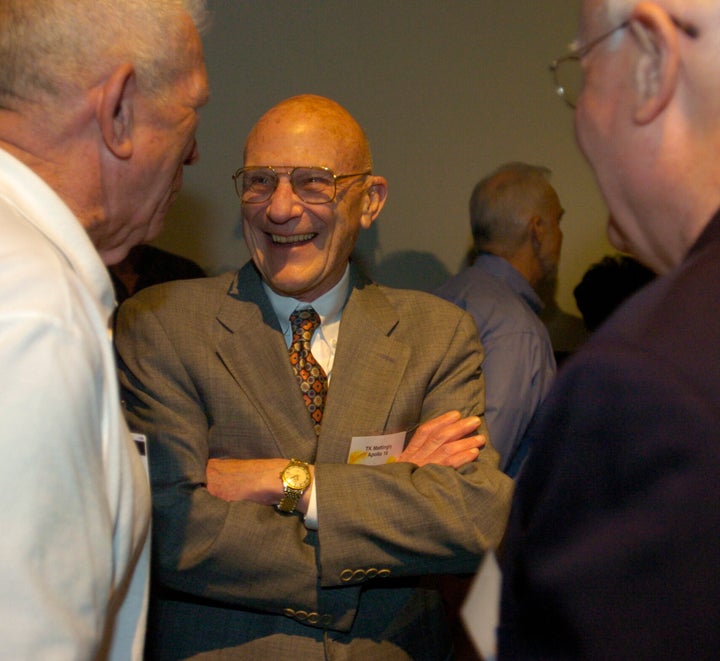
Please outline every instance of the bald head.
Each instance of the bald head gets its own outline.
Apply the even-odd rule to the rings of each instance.
[[[279,153],[275,165],[316,165],[328,167],[337,173],[370,170],[372,166],[371,152],[365,132],[348,111],[335,101],[321,96],[305,94],[289,98],[279,103],[264,114],[250,132],[245,147],[245,165],[268,165],[254,160],[254,154],[265,150],[271,142],[282,146],[289,159],[292,152],[296,153],[292,162],[284,162]],[[321,162],[317,159],[330,159],[326,162]]]

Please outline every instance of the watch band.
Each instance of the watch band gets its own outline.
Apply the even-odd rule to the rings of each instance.
[[[294,512],[298,502],[304,492],[286,487],[285,488],[284,493],[280,501],[277,506],[277,510],[281,512],[288,513]]]

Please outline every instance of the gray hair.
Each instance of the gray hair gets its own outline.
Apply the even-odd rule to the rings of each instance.
[[[513,254],[526,238],[528,230],[528,220],[533,214],[543,212],[546,206],[551,171],[546,167],[517,162],[512,162],[501,166],[480,181],[473,190],[469,204],[471,228],[476,250],[482,251],[493,245],[494,251],[501,247],[504,253]]]
[[[205,0],[0,0],[0,107],[10,107],[19,100],[34,101],[47,96],[61,97],[66,93],[85,89],[99,82],[115,67],[124,62],[130,62],[134,67],[140,89],[162,95],[186,62],[182,56],[185,37],[181,18],[187,13],[199,31],[203,32],[209,22]]]

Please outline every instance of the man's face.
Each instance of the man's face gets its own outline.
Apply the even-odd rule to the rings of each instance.
[[[375,216],[367,213],[370,192],[377,177],[361,176],[338,180],[336,197],[332,202],[323,204],[307,204],[294,193],[288,176],[281,174],[275,191],[268,201],[260,203],[242,203],[242,214],[244,236],[252,257],[265,282],[278,294],[306,301],[314,300],[337,284],[344,273],[361,227],[368,228]],[[339,174],[363,171],[367,168],[358,161],[354,147],[340,131],[319,122],[309,112],[306,120],[296,114],[275,116],[274,120],[261,122],[252,133],[245,150],[245,166],[277,166],[280,173],[288,171],[278,166],[324,166]]]
[[[116,232],[115,243],[128,251],[135,244],[151,240],[160,234],[166,213],[182,187],[184,165],[191,165],[199,158],[195,135],[198,124],[198,111],[208,100],[208,82],[199,35],[187,17],[187,40],[184,45],[189,63],[187,70],[175,83],[169,83],[167,92],[160,101],[151,93],[136,95],[134,106],[133,154],[122,169],[116,170],[113,194],[109,206],[110,231]]]

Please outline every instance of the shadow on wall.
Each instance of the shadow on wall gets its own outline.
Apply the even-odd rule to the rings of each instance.
[[[372,271],[366,270],[376,282],[393,287],[418,290],[430,292],[444,283],[450,276],[449,272],[436,256],[428,252],[414,251],[410,250],[392,253],[373,267]],[[365,265],[361,258],[356,259],[365,270]]]
[[[376,257],[379,250],[378,229],[373,225],[367,230],[360,233],[353,255],[353,261],[371,278],[380,284],[398,288],[412,289],[430,292],[440,286],[449,278],[451,274],[441,261],[432,253],[424,251],[407,250],[394,252],[380,259]]]

